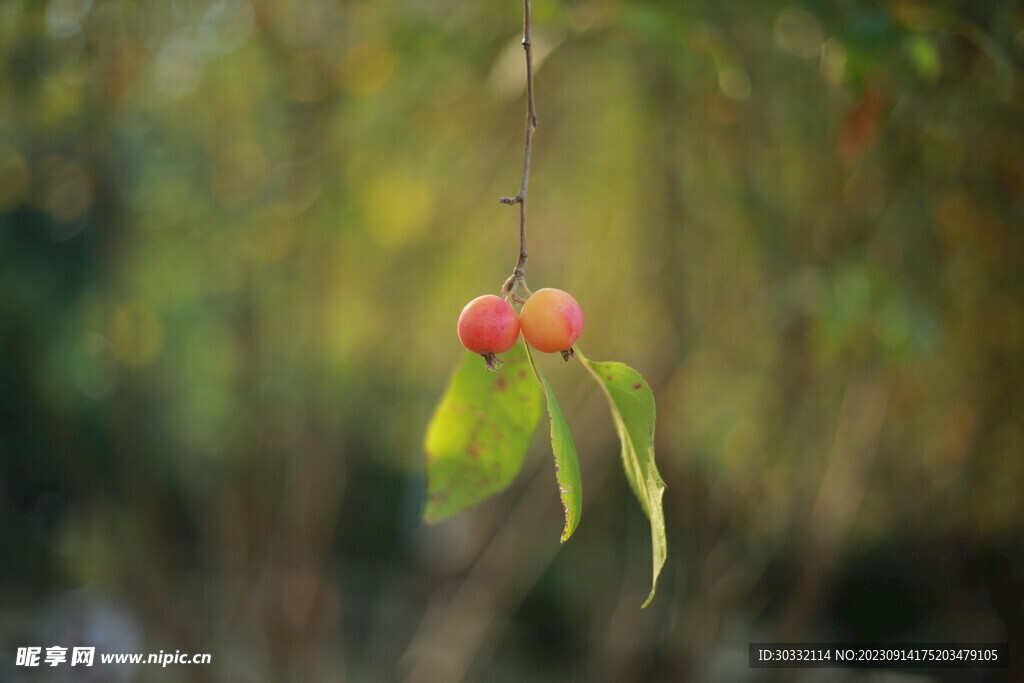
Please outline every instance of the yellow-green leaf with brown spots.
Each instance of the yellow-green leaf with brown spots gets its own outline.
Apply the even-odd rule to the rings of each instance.
[[[541,414],[541,391],[531,372],[521,340],[501,358],[505,363],[495,372],[488,371],[481,356],[467,352],[456,370],[428,426],[425,440],[427,489],[427,501],[423,516],[426,522],[433,523],[453,515],[504,489],[520,471],[528,445]]]

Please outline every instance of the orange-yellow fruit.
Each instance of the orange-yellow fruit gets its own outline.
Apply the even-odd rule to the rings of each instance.
[[[519,320],[513,308],[506,300],[494,295],[483,295],[469,302],[464,308],[458,320],[458,335],[461,342],[468,350],[482,355],[506,352],[513,346],[519,337],[520,327]]]
[[[534,348],[542,352],[550,353],[570,350],[582,332],[584,325],[584,316],[581,308],[575,299],[565,291],[551,288],[544,288],[534,292],[523,305],[520,315],[520,325],[524,339]]]

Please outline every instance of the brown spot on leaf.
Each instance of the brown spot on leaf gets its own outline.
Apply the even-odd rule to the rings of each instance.
[[[496,391],[504,391],[507,387],[507,383],[506,378],[503,376],[498,378],[495,384]]]
[[[640,390],[642,387],[642,383],[639,383],[639,382],[635,384],[632,387],[633,390]]]
[[[519,378],[522,379],[526,378],[527,374],[527,370],[524,368],[519,370],[518,375]]]
[[[479,443],[474,441],[468,444],[466,449],[468,454],[470,458],[476,459],[480,457]]]

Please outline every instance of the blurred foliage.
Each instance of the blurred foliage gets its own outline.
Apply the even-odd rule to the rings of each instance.
[[[450,522],[424,528],[421,432],[460,352],[454,322],[466,300],[499,288],[517,256],[517,216],[496,201],[519,185],[523,105],[519,3],[383,0],[7,0],[0,4],[0,494],[0,668],[17,645],[53,645],[42,633],[80,611],[103,616],[113,643],[214,653],[214,666],[186,674],[209,680],[459,679],[743,680],[747,641],[855,637],[1024,642],[1024,528],[1024,220],[1024,14],[1015,3],[905,0],[881,3],[535,0],[538,115],[531,186],[529,283],[571,290],[588,314],[582,345],[596,358],[627,358],[649,381],[659,404],[658,450],[671,552],[653,608],[640,612],[649,557],[644,520],[620,476],[603,477],[619,448],[604,407],[582,374],[539,359],[575,432],[587,484],[585,521],[560,552],[547,446],[538,441],[514,490]],[[157,681],[182,672],[134,672]]]

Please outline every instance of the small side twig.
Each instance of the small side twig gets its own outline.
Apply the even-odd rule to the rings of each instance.
[[[520,248],[517,263],[512,274],[502,286],[502,294],[516,296],[516,290],[522,286],[528,297],[529,291],[525,285],[525,266],[528,260],[526,248],[527,202],[527,193],[529,181],[532,139],[535,130],[538,124],[535,104],[533,82],[533,67],[531,37],[531,7],[530,0],[524,0],[524,27],[522,43],[525,54],[527,77],[527,107],[525,135],[523,173],[519,192],[515,196],[499,198],[500,203],[508,205],[519,204],[520,222],[519,230],[520,238]]]

